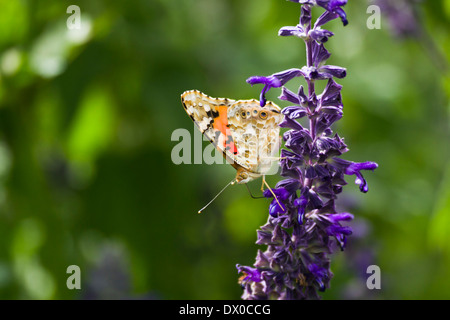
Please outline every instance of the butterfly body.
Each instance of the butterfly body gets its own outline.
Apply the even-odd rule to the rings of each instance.
[[[223,155],[230,164],[237,170],[235,183],[246,183],[267,173],[271,167],[274,159],[278,154],[280,143],[280,131],[279,124],[282,120],[281,108],[271,102],[267,102],[265,106],[261,107],[256,99],[246,100],[235,100],[224,98],[214,98],[196,90],[185,91],[181,96],[182,103],[187,113],[199,129]]]

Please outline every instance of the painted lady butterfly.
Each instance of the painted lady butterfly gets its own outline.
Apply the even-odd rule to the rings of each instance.
[[[185,91],[181,96],[182,103],[187,113],[199,129],[223,155],[228,162],[237,170],[236,179],[230,183],[244,184],[263,175],[263,184],[265,183],[264,176],[270,169],[275,158],[278,154],[281,140],[279,124],[282,120],[281,108],[271,102],[267,102],[263,108],[256,99],[237,101],[225,98],[214,98],[196,90]]]

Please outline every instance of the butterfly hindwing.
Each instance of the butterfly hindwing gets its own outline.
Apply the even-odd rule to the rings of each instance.
[[[262,174],[269,170],[273,161],[273,157],[278,154],[280,143],[280,129],[278,125],[282,119],[279,107],[269,102],[264,107],[260,107],[259,101],[253,99],[251,100],[240,100],[231,105],[228,111],[229,128],[230,128],[238,150],[236,157],[236,162],[247,168],[250,172]]]

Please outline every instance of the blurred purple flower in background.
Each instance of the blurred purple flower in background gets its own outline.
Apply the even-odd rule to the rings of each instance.
[[[423,24],[421,10],[421,4],[425,2],[424,0],[372,0],[374,4],[380,8],[381,12],[386,18],[389,24],[392,35],[398,40],[412,39],[422,44],[423,48],[430,57],[430,59],[443,73],[447,73],[449,69],[447,60],[430,35],[427,31]]]
[[[375,0],[374,4],[380,7],[381,10],[388,20],[392,32],[397,38],[418,37],[421,32],[418,13],[416,6],[424,0]]]

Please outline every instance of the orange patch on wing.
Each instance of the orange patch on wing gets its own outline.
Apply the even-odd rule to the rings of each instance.
[[[226,137],[228,128],[227,126],[228,122],[227,113],[227,106],[220,106],[216,109],[218,109],[219,116],[213,119],[214,120],[213,124],[213,128],[216,130],[218,130],[223,134],[224,134]]]
[[[225,150],[227,150],[236,155],[238,152],[237,148],[232,139],[231,135],[226,137],[228,138],[227,139],[225,143]]]
[[[227,106],[220,106],[216,109],[218,109],[219,115],[218,117],[214,119],[213,126],[214,129],[220,131],[223,135],[225,137],[223,146],[225,150],[227,150],[236,155],[238,151],[235,144],[234,143],[230,130],[227,125],[228,125],[227,110]]]

